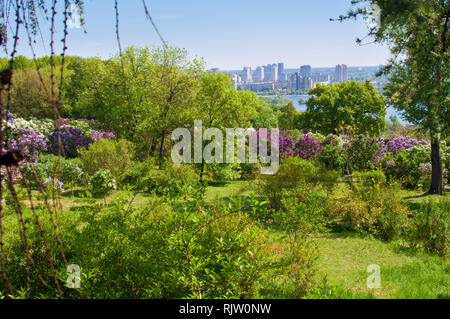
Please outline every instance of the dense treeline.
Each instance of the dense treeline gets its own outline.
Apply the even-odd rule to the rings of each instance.
[[[352,129],[358,133],[365,133],[370,131],[371,135],[379,135],[384,126],[384,101],[377,96],[373,87],[368,83],[364,84],[353,82],[347,91],[334,93],[341,96],[342,102],[337,101],[335,107],[339,112],[340,119],[333,119],[333,110],[329,109],[327,114],[318,112],[330,98],[325,85],[310,92],[318,97],[317,108],[310,101],[308,112],[311,116],[299,113],[291,103],[281,106],[267,103],[249,91],[238,91],[234,90],[228,77],[224,74],[209,74],[205,71],[204,62],[200,60],[189,60],[186,50],[173,47],[168,49],[159,48],[155,49],[129,47],[123,53],[123,59],[118,55],[106,60],[96,58],[66,57],[62,97],[61,116],[69,118],[95,120],[103,124],[105,128],[114,131],[119,138],[124,138],[138,144],[143,157],[158,155],[161,160],[167,148],[167,137],[175,127],[192,127],[194,119],[202,119],[207,127],[216,127],[222,129],[229,127],[282,127],[288,129],[316,129],[321,125],[319,120],[335,122],[329,129],[322,130],[324,134],[337,133],[341,128]],[[51,85],[51,60],[47,57],[40,58],[36,61],[20,56],[16,60],[10,109],[15,115],[27,118],[53,118],[52,104],[49,98],[48,89]],[[59,83],[61,59],[54,58],[55,83]],[[8,62],[5,58],[0,61],[3,68],[7,68]],[[357,98],[351,93],[354,89],[359,90]],[[357,107],[362,108],[360,112],[356,112]]]

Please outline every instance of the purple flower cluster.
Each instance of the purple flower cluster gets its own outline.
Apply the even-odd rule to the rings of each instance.
[[[81,130],[69,127],[64,129],[60,131],[55,130],[49,137],[48,151],[56,155],[58,154],[59,147],[58,136],[60,136],[62,145],[64,149],[64,154],[66,157],[73,158],[77,156],[77,149],[81,147],[87,147],[94,142],[93,138],[85,136]]]
[[[297,143],[295,144],[295,148],[297,152],[296,156],[300,157],[304,159],[314,159],[318,153],[319,154],[322,150],[322,147],[320,143],[316,141],[311,137],[307,135],[301,137]]]
[[[426,140],[419,141],[409,136],[397,136],[391,140],[386,143],[386,150],[391,153],[395,155],[402,151],[413,147],[419,145],[424,145],[428,144]]]
[[[22,149],[23,152],[27,161],[32,161],[30,162],[35,162],[41,151],[45,150],[47,144],[43,135],[36,131],[31,129],[22,129],[19,135],[11,140],[10,144],[10,148],[17,149]]]
[[[419,170],[422,176],[427,176],[431,175],[432,169],[432,165],[431,163],[427,163],[422,165],[419,167]]]
[[[302,136],[297,142],[292,137],[281,134],[279,143],[280,147],[280,153],[282,158],[295,157],[299,157],[305,159],[313,159],[321,152],[322,148],[321,144],[308,135]]]
[[[377,142],[380,147],[380,152],[375,158],[374,163],[375,165],[379,163],[382,157],[389,153],[393,154],[394,156],[403,151],[418,145],[426,145],[429,143],[425,140],[420,141],[413,138],[409,136],[395,136],[390,138],[382,138]]]
[[[93,140],[96,141],[103,138],[116,139],[116,135],[112,132],[103,132],[92,129],[91,131],[93,136]]]
[[[46,188],[51,187],[54,189],[52,190],[64,192],[66,191],[63,188],[63,182],[57,179],[53,179],[50,177],[48,177],[43,183]]]

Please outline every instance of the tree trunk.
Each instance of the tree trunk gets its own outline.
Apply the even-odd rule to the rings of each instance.
[[[204,182],[203,181],[204,166],[205,162],[203,160],[201,164],[200,175],[200,183]]]
[[[441,151],[440,142],[440,133],[435,134],[431,133],[431,153],[432,175],[430,188],[427,194],[433,194],[444,195],[445,192],[443,180],[443,171]]]

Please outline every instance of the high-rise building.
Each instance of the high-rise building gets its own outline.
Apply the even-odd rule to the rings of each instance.
[[[265,78],[264,67],[259,66],[256,68],[256,72],[255,81],[258,82],[263,82]]]
[[[272,64],[271,70],[272,72],[271,77],[271,81],[273,82],[277,82],[278,80],[278,65],[276,64]]]
[[[242,77],[241,76],[242,80],[245,83],[252,82],[252,72],[251,67],[245,67],[243,68]]]
[[[300,84],[300,77],[298,71],[297,73],[291,74],[289,77],[289,88],[292,90],[299,90]]]
[[[271,81],[272,77],[272,66],[273,65],[269,64],[265,66],[264,67],[264,77],[265,81]]]
[[[300,76],[305,77],[310,77],[312,73],[312,69],[310,65],[304,65],[300,67]]]
[[[301,83],[301,87],[299,88],[305,92],[309,92],[308,91],[315,86],[315,84],[312,78],[310,77],[303,77]]]
[[[348,69],[347,65],[341,64],[343,65],[337,65],[336,68],[336,82],[341,83],[348,81]]]
[[[284,67],[284,63],[278,63],[278,81],[283,81],[284,79],[285,71]]]

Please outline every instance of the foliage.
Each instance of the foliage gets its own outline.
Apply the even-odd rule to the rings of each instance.
[[[299,113],[296,109],[292,102],[291,101],[281,108],[280,113],[278,117],[278,123],[280,128],[283,128],[289,130],[297,128],[295,126],[297,118]]]
[[[383,183],[384,177],[380,171],[355,174],[358,178],[356,182],[351,182],[351,190],[336,194],[331,198],[330,211],[329,210],[330,217],[340,218],[344,226],[353,230],[367,232],[383,240],[388,241],[394,240],[402,234],[402,230],[406,223],[408,211],[396,194],[396,192],[392,190],[393,186],[386,187]]]
[[[364,84],[356,81],[343,82],[345,83],[335,84],[330,86],[320,85],[310,90],[309,94],[313,96],[306,102],[307,108],[301,118],[301,126],[325,134],[335,134],[349,131],[358,134],[367,134],[371,136],[378,136],[384,127],[384,119],[386,114],[384,97],[379,95],[371,83],[367,81]]]
[[[112,192],[113,190],[117,189],[116,181],[113,175],[109,170],[105,169],[99,169],[90,179],[89,183],[95,193],[101,194],[105,196]]]
[[[92,138],[84,135],[81,130],[69,127],[58,131],[57,129],[48,137],[49,141],[48,147],[48,151],[56,155],[60,154],[68,158],[72,158],[77,157],[79,148],[86,148],[94,142]],[[61,140],[62,149],[60,149],[59,140]]]
[[[14,73],[14,80],[11,89],[11,102],[9,107],[13,113],[20,117],[25,117],[44,118],[53,117],[53,108],[50,97],[51,80],[49,74],[41,70],[39,75],[38,70],[29,69],[27,70],[19,70]]]
[[[366,137],[361,135],[356,138],[350,141],[344,145],[344,164],[345,170],[349,173],[356,171],[372,170],[375,166],[376,158],[380,151],[380,146],[377,139]]]
[[[255,111],[256,109],[256,114],[254,118],[252,120],[252,126],[255,128],[273,128],[278,127],[278,121],[273,108],[267,103],[265,102],[263,98],[259,98],[259,102],[256,106]]]
[[[241,177],[240,165],[236,163],[232,164],[220,163],[214,163],[212,164],[208,164],[207,166],[207,170],[211,173],[213,181],[230,181],[239,180]]]
[[[441,256],[446,256],[448,252],[449,246],[448,237],[449,239],[450,207],[450,201],[443,199],[437,203],[431,200],[421,204],[418,210],[414,212],[413,216],[408,227],[407,236],[411,245],[414,246],[422,246],[428,253],[435,253]]]
[[[266,197],[272,209],[279,210],[281,207],[283,196],[283,191],[296,189],[300,182],[313,186],[322,186],[328,189],[332,189],[337,181],[338,175],[335,171],[330,171],[310,160],[306,160],[294,157],[291,157],[284,160],[281,164],[277,173],[278,174],[261,176],[258,185],[260,194]]]
[[[329,135],[320,143],[322,148],[321,152],[317,156],[318,161],[322,163],[326,167],[333,170],[337,170],[342,172],[344,167],[344,151],[342,139],[337,136]]]
[[[369,35],[374,37],[376,42],[385,43],[390,47],[392,58],[383,70],[389,77],[389,82],[384,91],[389,103],[402,112],[402,117],[409,122],[417,125],[429,133],[432,146],[430,154],[433,172],[429,192],[442,195],[444,191],[442,172],[443,170],[440,146],[440,136],[447,134],[450,130],[449,94],[450,62],[450,54],[448,49],[450,16],[448,6],[448,1],[434,0],[403,0],[400,6],[394,1],[371,0],[370,4],[377,4],[382,18],[380,26],[370,29]],[[341,16],[340,21],[360,15],[371,16],[365,2],[365,6],[349,12],[347,16]],[[352,2],[355,6],[366,1],[358,0]]]
[[[100,169],[106,169],[110,171],[117,181],[121,182],[126,172],[131,167],[131,159],[133,155],[133,144],[123,139],[116,140],[110,139],[100,139],[90,145],[88,149],[83,149],[79,151],[81,162],[82,162],[84,171],[88,174],[92,175]]]
[[[417,188],[421,184],[424,189],[429,187],[431,180],[430,146],[430,145],[419,144],[418,145],[399,152],[396,156],[384,156],[381,161],[381,165],[386,174],[388,180],[397,180],[402,182],[405,187],[410,188]],[[444,169],[443,174],[446,179],[449,170],[445,170]],[[444,152],[442,157],[445,162],[447,154],[446,153]],[[445,151],[447,148],[445,144],[442,147]]]
[[[268,261],[264,253],[267,249],[267,232],[246,214],[233,207],[223,205],[208,207],[201,199],[204,189],[185,188],[183,197],[192,198],[174,206],[166,198],[156,199],[143,207],[138,208],[132,205],[133,194],[125,194],[115,197],[108,206],[94,205],[77,208],[73,213],[62,216],[64,222],[59,230],[62,242],[66,243],[65,252],[72,263],[82,266],[80,295],[74,290],[63,287],[66,298],[72,298],[151,298],[248,298],[256,295],[255,285]],[[16,285],[25,279],[25,273],[16,271],[26,259],[19,236],[8,240],[7,252],[9,261],[6,271],[12,283]],[[35,270],[39,271],[47,282],[51,280],[44,248],[39,229],[36,225],[30,224],[30,240],[33,244],[32,256],[35,262]],[[34,298],[44,294],[51,298],[55,295],[54,291],[33,282],[27,296]],[[52,230],[50,222],[45,222],[43,226],[48,237]],[[64,263],[55,257],[56,267],[65,271]],[[54,249],[54,241],[49,241]],[[61,279],[68,275],[61,274]]]

